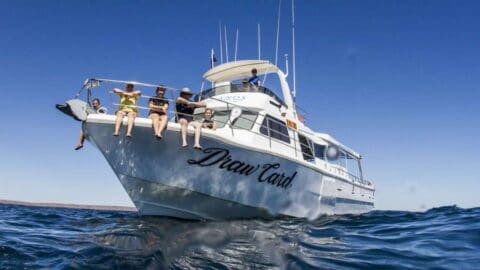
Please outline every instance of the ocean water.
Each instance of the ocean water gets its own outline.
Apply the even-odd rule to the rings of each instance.
[[[0,269],[227,269],[480,269],[480,208],[464,209],[453,206],[437,208],[420,213],[396,211],[375,211],[362,215],[324,216],[314,221],[289,218],[273,220],[244,220],[211,222],[189,221],[158,217],[141,217],[132,212],[122,212],[0,205]]]

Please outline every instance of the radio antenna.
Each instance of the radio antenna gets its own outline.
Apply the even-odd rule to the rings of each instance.
[[[234,61],[237,61],[237,53],[238,45],[239,31],[237,27],[236,34],[235,46]]]
[[[281,0],[279,0],[278,14],[277,19],[277,25],[276,42],[275,59],[275,65],[277,65],[278,57],[279,39],[280,25],[281,7]]]
[[[292,0],[292,57],[293,77],[293,93],[292,91],[293,98],[295,101],[296,93],[296,66],[295,47],[295,26],[294,7],[294,0]]]
[[[257,26],[257,31],[258,47],[258,60],[262,59],[261,58],[261,49],[260,45],[261,47],[260,32],[260,23],[258,23]]]
[[[219,36],[220,52],[220,56],[221,62],[223,65],[223,49],[222,38],[222,34],[221,21],[219,21]]]
[[[228,50],[227,35],[227,29],[225,25],[224,27],[225,43],[225,48],[226,62],[230,61],[229,60]]]

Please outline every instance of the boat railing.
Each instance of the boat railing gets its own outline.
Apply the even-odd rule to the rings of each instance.
[[[216,122],[231,127],[233,136],[235,134],[232,130],[243,130],[248,132],[265,138],[269,140],[269,148],[272,149],[272,136],[275,143],[279,143],[293,150],[297,158],[297,151],[303,156],[312,157],[307,162],[314,161],[313,149],[310,145],[305,144],[298,140],[300,148],[299,150],[297,146],[297,141],[298,131],[288,126],[286,127],[291,131],[287,136],[283,133],[276,130],[270,127],[270,121],[265,121],[261,123],[257,123],[258,117],[253,120],[243,116],[243,114],[240,114],[237,119],[241,119],[244,121],[250,122],[252,127],[256,124],[264,127],[268,130],[266,135],[258,131],[234,125],[228,118],[224,121],[215,119]],[[155,96],[152,96],[141,94],[138,99],[147,100],[154,99],[160,99],[167,100],[171,104],[175,104],[176,100],[173,93],[181,91],[178,89],[159,85],[135,82],[101,79],[100,83],[93,85],[98,88],[101,82],[103,84],[112,84],[116,83],[120,84],[131,83],[146,87],[158,87],[160,86],[166,88],[165,95],[162,99]],[[226,111],[230,113],[233,108],[238,107],[246,111],[252,111],[247,107],[243,106],[210,96],[211,97],[208,98],[225,104]],[[344,176],[353,182],[364,183],[364,182],[361,178],[349,173],[343,169],[340,171],[335,171],[335,174]],[[170,106],[166,113],[169,121],[175,121],[177,115],[183,114],[172,109],[175,106]],[[110,104],[118,108],[121,105],[113,100],[113,95],[117,95],[112,91],[105,91],[108,93]],[[87,93],[87,102],[89,103],[92,96],[91,90],[93,87],[89,87]],[[137,105],[135,107],[140,110],[148,111],[151,109],[147,106]],[[289,143],[275,138],[272,134],[275,134],[286,139],[288,138]],[[311,151],[302,151],[304,147]],[[193,117],[198,119],[198,115],[194,114]],[[170,94],[170,98],[166,97]],[[266,122],[266,126],[262,125]],[[81,94],[79,93],[77,97]],[[115,110],[110,111],[115,112]]]

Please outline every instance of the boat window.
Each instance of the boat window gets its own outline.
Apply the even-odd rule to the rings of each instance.
[[[288,130],[285,123],[268,115],[264,118],[264,119],[260,128],[260,133],[285,142],[290,144],[290,139],[289,135]]]
[[[346,158],[347,165],[346,163],[346,168],[350,176],[352,176],[353,180],[359,181],[361,179],[360,164],[360,160],[354,157],[349,154],[347,154],[347,160]]]
[[[326,146],[324,145],[314,144],[315,156],[316,157],[322,160],[325,160],[325,152]]]
[[[246,129],[251,130],[256,121],[258,114],[258,113],[250,111],[242,111],[242,113],[234,122],[232,126],[233,128]]]
[[[346,168],[346,153],[344,151],[340,150],[340,152],[338,160],[338,165],[342,167]]]
[[[298,134],[301,151],[302,151],[303,159],[307,161],[314,161],[314,158],[312,148],[312,143],[309,139],[302,135]]]
[[[339,153],[339,149],[335,146],[333,145],[329,145],[327,149],[326,154],[328,162],[334,164],[338,164]]]
[[[232,126],[233,128],[246,129],[250,130],[253,126],[259,113],[251,111],[246,111],[244,110],[240,116],[235,120]],[[230,110],[215,110],[213,117],[217,124],[217,128],[222,128],[226,125],[229,120],[230,114]],[[201,121],[204,116],[204,108],[195,110],[194,120]]]
[[[347,153],[343,150],[333,145],[329,145],[326,152],[327,159],[329,163],[341,166],[342,167],[346,168],[347,164]]]

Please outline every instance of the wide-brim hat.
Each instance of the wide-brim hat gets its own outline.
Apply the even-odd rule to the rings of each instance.
[[[180,94],[191,95],[189,96],[193,95],[193,94],[189,88],[188,87],[184,87],[183,89],[182,87]]]

